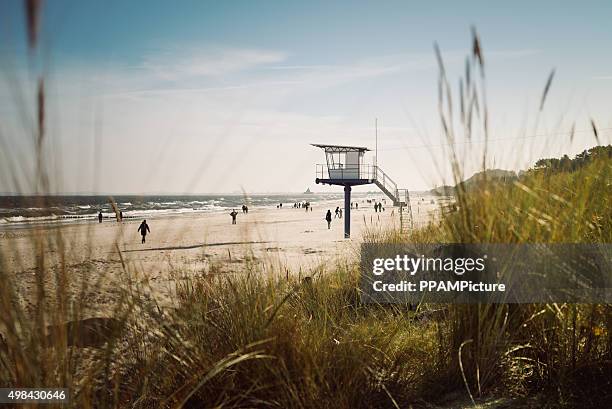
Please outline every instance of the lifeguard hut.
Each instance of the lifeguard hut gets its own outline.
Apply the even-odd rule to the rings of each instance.
[[[321,144],[311,144],[324,150],[327,164],[317,164],[315,183],[344,186],[344,215],[345,220],[344,229],[344,238],[350,238],[350,224],[351,194],[352,186],[370,184],[375,184],[393,201],[393,205],[400,207],[400,225],[402,230],[408,227],[412,227],[412,215],[409,198],[408,189],[398,189],[396,183],[390,178],[376,165],[367,165],[364,161],[364,154],[371,150],[365,147]]]

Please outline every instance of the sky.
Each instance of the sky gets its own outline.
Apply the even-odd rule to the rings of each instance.
[[[438,103],[438,70],[433,44],[439,44],[457,113],[458,84],[471,48],[471,26],[477,29],[484,54],[489,136],[486,167],[525,170],[539,158],[575,154],[597,144],[590,127],[592,119],[599,130],[599,143],[612,141],[612,52],[611,2],[519,1],[508,2],[338,1],[141,1],[54,1],[43,4],[39,50],[28,52],[24,13],[20,1],[5,1],[0,4],[0,192],[33,192],[36,165],[34,136],[36,81],[44,76],[46,97],[45,167],[50,175],[53,192],[109,193],[116,194],[270,192],[335,191],[340,188],[314,185],[315,164],[324,162],[324,154],[310,143],[359,145],[375,148],[375,118],[378,122],[378,165],[402,187],[420,191],[452,180],[448,144],[442,135]],[[483,133],[476,130],[468,143],[457,120],[456,144],[466,176],[482,169]],[[544,87],[552,69],[556,72],[542,112],[539,108]],[[372,164],[372,152],[365,159]]]

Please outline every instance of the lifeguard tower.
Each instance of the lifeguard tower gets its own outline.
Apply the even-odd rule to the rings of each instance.
[[[344,186],[344,215],[345,220],[344,231],[345,238],[350,238],[350,224],[351,194],[352,186],[370,184],[375,184],[393,201],[393,205],[399,207],[400,221],[400,228],[404,230],[413,226],[412,213],[409,198],[409,193],[407,189],[398,189],[396,183],[390,178],[376,165],[368,165],[364,163],[364,154],[371,150],[365,147],[318,144],[311,145],[325,150],[327,164],[317,164],[315,183]]]

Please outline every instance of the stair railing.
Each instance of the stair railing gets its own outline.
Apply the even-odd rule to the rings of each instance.
[[[397,192],[397,186],[395,182],[378,166],[374,166],[375,168],[375,178],[390,194],[395,195],[395,200],[398,201],[399,199]]]

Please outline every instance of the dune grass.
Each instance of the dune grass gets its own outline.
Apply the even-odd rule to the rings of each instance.
[[[612,357],[610,328],[612,309],[606,305],[542,304],[538,305],[457,305],[450,307],[451,348],[456,351],[463,345],[463,365],[468,382],[473,392],[498,387],[517,394],[529,394],[546,389],[557,401],[595,407],[610,397],[610,384],[612,377]],[[594,157],[588,165],[575,171],[550,173],[543,170],[532,170],[518,180],[508,183],[484,182],[468,191],[458,191],[458,202],[462,203],[457,212],[444,216],[437,231],[437,236],[441,242],[492,243],[610,243],[612,215],[609,190],[612,162],[609,154]],[[584,383],[584,376],[589,376],[590,383]]]

